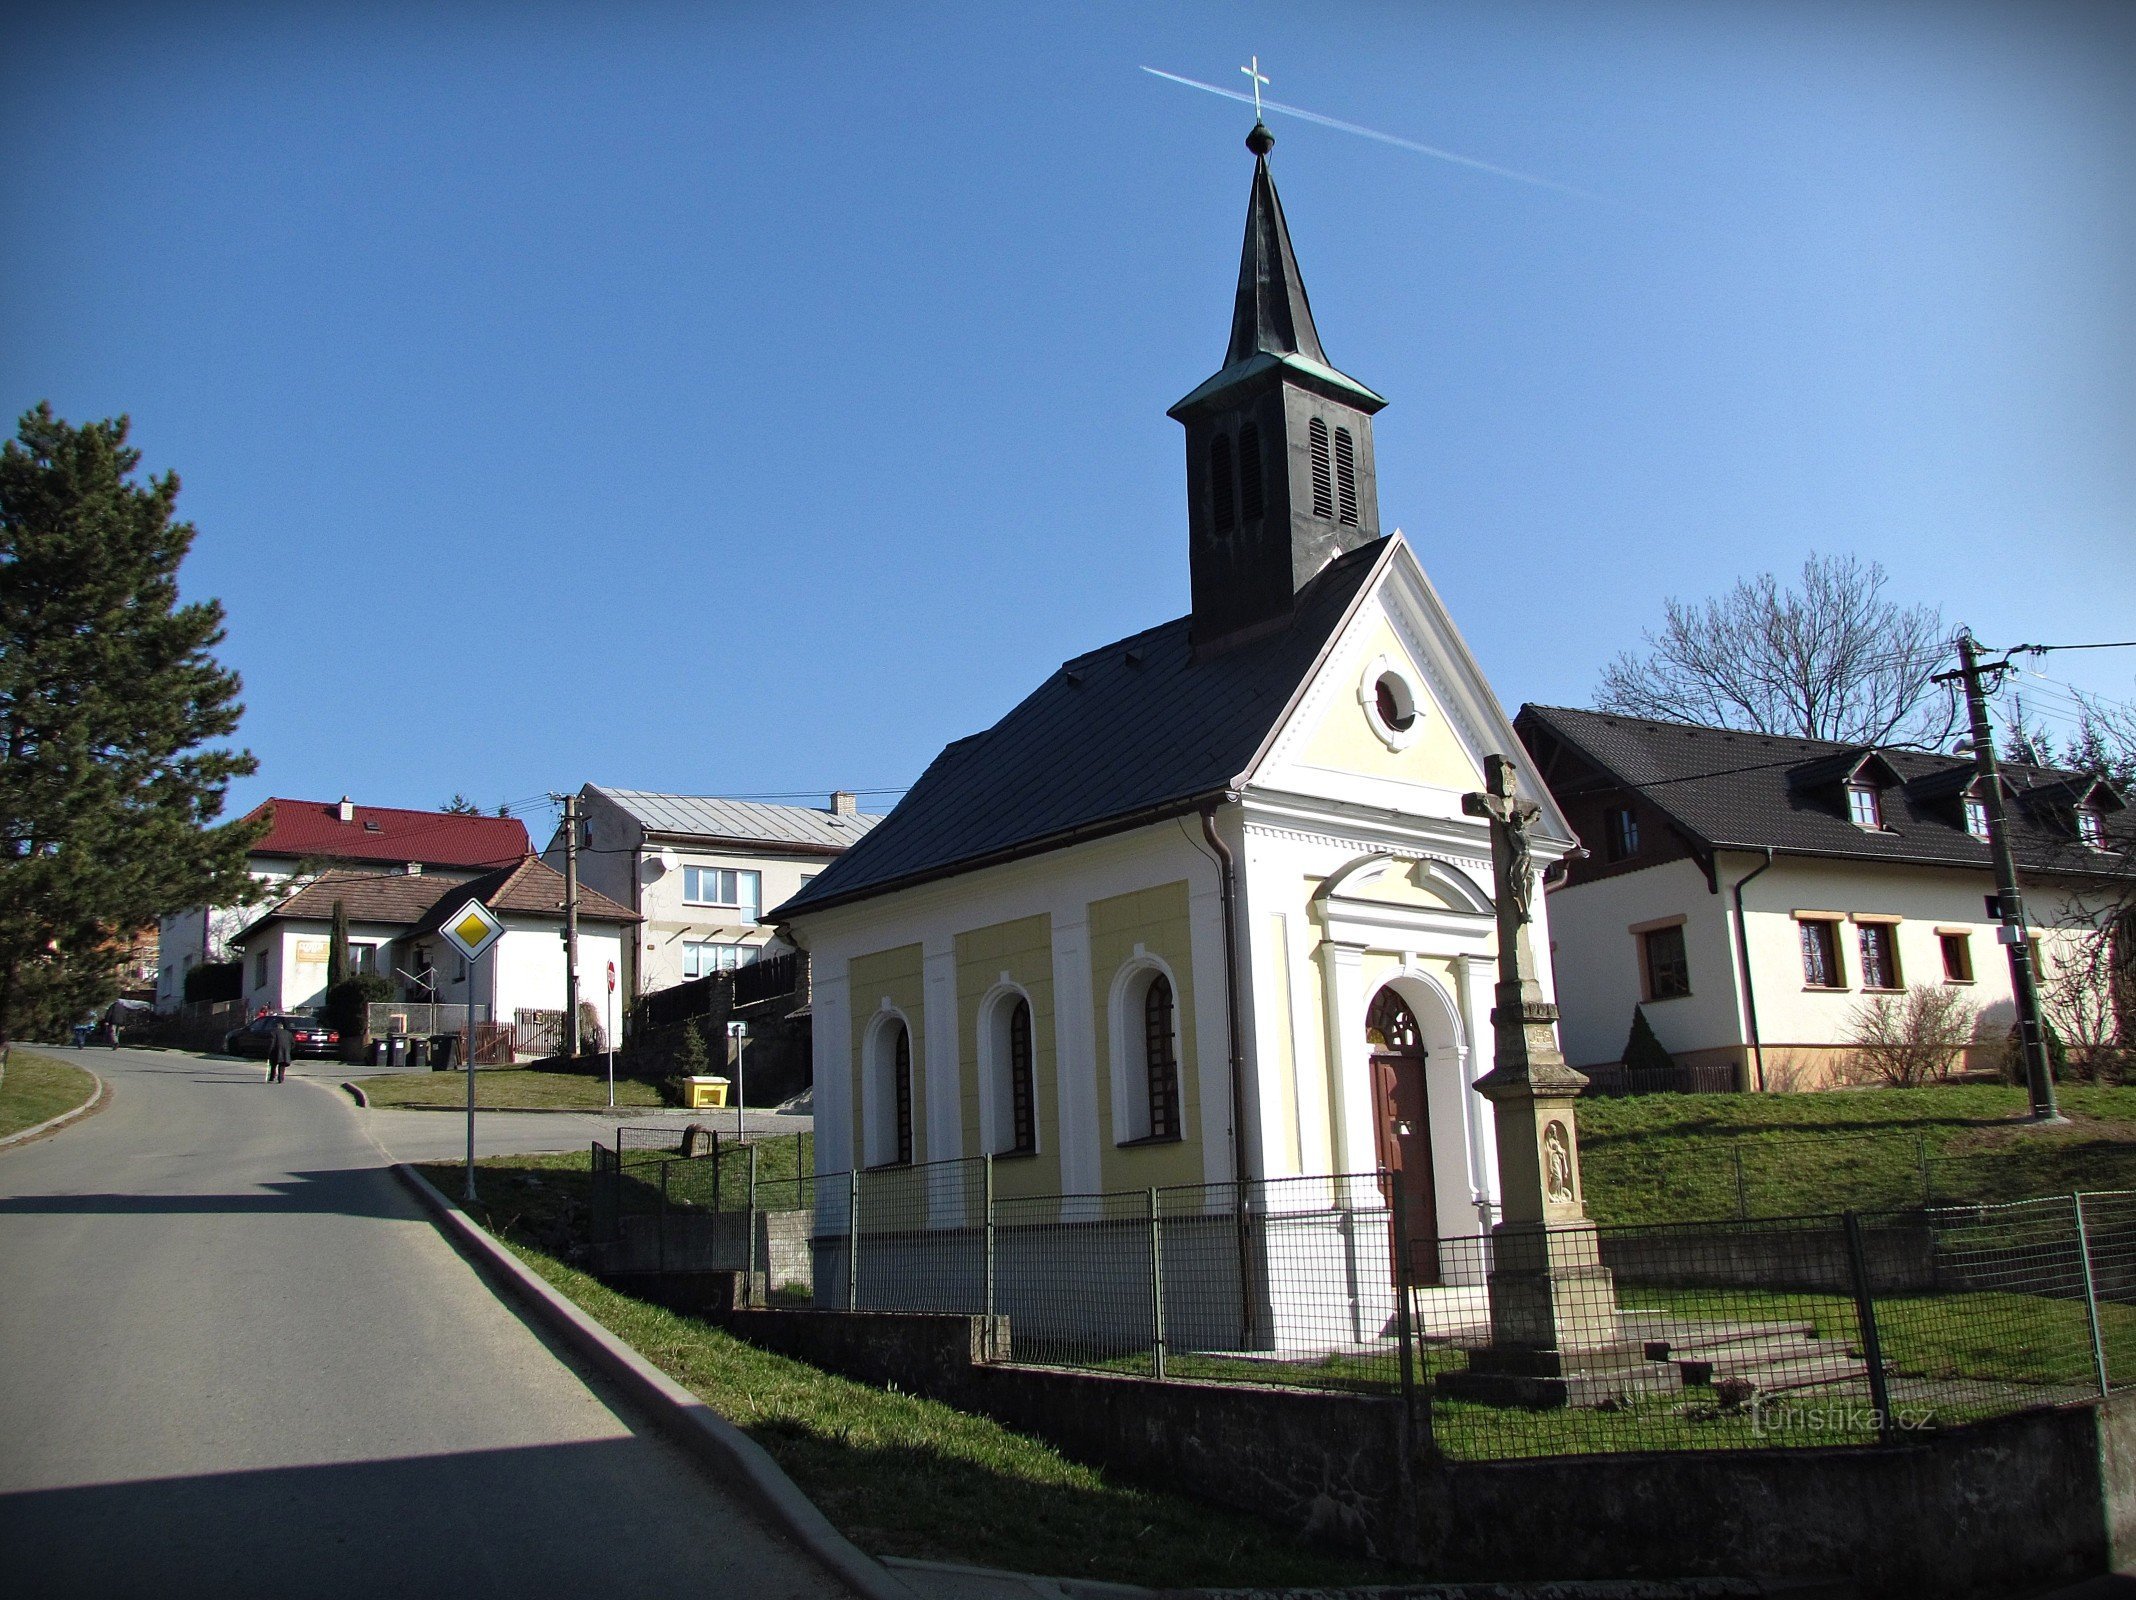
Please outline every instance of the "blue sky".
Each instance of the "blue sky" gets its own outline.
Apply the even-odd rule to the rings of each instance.
[[[1991,643],[2136,636],[2136,7],[2102,4],[1149,4],[13,8],[0,61],[0,266],[10,306],[0,390],[9,418],[45,397],[72,420],[129,412],[148,467],[178,469],[198,537],[185,589],[223,599],[261,773],[233,790],[397,804],[518,800],[585,782],[738,795],[907,785],[942,743],[989,724],[1066,657],[1186,610],[1182,440],[1163,411],[1220,363],[1250,172],[1242,107],[1144,75],[1143,64],[1227,84],[1258,51],[1274,98],[1591,192],[1575,198],[1278,116],[1273,163],[1330,358],[1391,399],[1376,425],[1383,521],[1408,532],[1505,702],[1585,703],[1603,663],[1657,621],[1664,595],[1700,596],[1818,550],[1859,552]],[[2057,679],[2136,699],[2135,653],[2049,658]]]

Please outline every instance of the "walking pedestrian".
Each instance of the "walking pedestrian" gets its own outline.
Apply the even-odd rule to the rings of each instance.
[[[278,1019],[271,1034],[268,1082],[278,1083],[286,1081],[286,1072],[293,1055],[294,1037],[286,1019]]]

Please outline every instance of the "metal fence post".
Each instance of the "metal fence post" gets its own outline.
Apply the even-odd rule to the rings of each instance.
[[[721,1185],[722,1165],[721,1139],[719,1130],[712,1131],[713,1211],[723,1210]]]
[[[989,1152],[983,1158],[983,1216],[984,1272],[983,1313],[988,1320],[987,1339],[992,1339],[991,1320],[996,1314],[996,1245],[995,1222],[995,1181],[993,1157]]]
[[[1150,1282],[1152,1313],[1151,1329],[1154,1377],[1162,1381],[1166,1375],[1165,1325],[1161,1240],[1161,1224],[1157,1188],[1151,1187],[1146,1192],[1146,1201],[1150,1256]]]
[[[858,1168],[849,1170],[848,1221],[848,1239],[845,1306],[848,1312],[856,1311],[858,1298],[859,1210],[860,1189]]]
[[[1391,1244],[1393,1259],[1393,1279],[1397,1296],[1397,1319],[1400,1394],[1407,1414],[1413,1421],[1416,1395],[1406,1207],[1399,1176],[1382,1171],[1381,1178],[1390,1197]]]
[[[2102,1336],[2095,1282],[2089,1247],[2087,1222],[2081,1193],[2074,1192],[2070,1195],[2078,1255],[2082,1273],[2082,1279],[2095,1374],[2100,1395],[2103,1399],[2109,1393],[2109,1376]]]
[[[663,1160],[660,1165],[660,1180],[658,1209],[656,1217],[656,1251],[657,1271],[665,1272],[665,1253],[670,1162]]]
[[[1861,1339],[1873,1408],[1876,1414],[1879,1442],[1889,1442],[1894,1436],[1894,1420],[1891,1413],[1889,1393],[1866,1258],[1866,1253],[1859,1215],[1851,1209],[1842,1214]]]
[[[1733,1159],[1735,1184],[1737,1196],[1739,1220],[1747,1220],[1749,1215],[1746,1184],[1740,1143],[1731,1143],[1731,1154]]]
[[[1932,1207],[1934,1202],[1930,1162],[1925,1136],[1917,1136],[1917,1156],[1922,1186],[1922,1203],[1925,1208]]]
[[[749,1168],[746,1218],[747,1238],[744,1289],[744,1305],[756,1305],[756,1288],[758,1264],[757,1235],[757,1211],[758,1150],[752,1143],[749,1147]]]

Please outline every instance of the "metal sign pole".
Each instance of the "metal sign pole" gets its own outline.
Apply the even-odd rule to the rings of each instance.
[[[730,1023],[730,1028],[735,1044],[736,1131],[738,1140],[747,1141],[743,1112],[745,1097],[743,1062],[747,1033],[746,1023]]]
[[[607,963],[606,975],[607,981],[607,1055],[608,1107],[613,1110],[615,1103],[614,1078],[614,1051],[615,1039],[614,1016],[616,981],[616,963],[612,960]]]
[[[474,1052],[474,1007],[478,960],[471,957],[468,963],[467,1004],[465,1023],[466,1051],[466,1164],[464,1194],[465,1201],[470,1207],[476,1203],[475,1153],[475,1117],[476,1095]]]

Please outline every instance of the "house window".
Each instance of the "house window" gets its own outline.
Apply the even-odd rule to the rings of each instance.
[[[1629,807],[1609,808],[1604,815],[1604,851],[1606,862],[1617,862],[1633,858],[1639,853],[1640,844],[1638,822],[1635,814]]]
[[[379,946],[367,944],[351,944],[348,950],[350,975],[371,975],[377,972]]]
[[[911,1054],[909,1032],[901,1021],[896,1025],[892,1061],[895,1128],[895,1162],[900,1165],[910,1165],[914,1157]]]
[[[1894,925],[1885,923],[1864,923],[1858,929],[1862,971],[1862,984],[1865,989],[1895,990],[1901,987]]]
[[[1986,802],[1978,797],[1966,796],[1963,802],[1965,829],[1974,838],[1985,840],[1989,837],[1989,814]]]
[[[1036,1133],[1031,1009],[1027,998],[1014,994],[996,1010],[998,1033],[995,1041],[998,1065],[995,1081],[996,1110],[996,1154],[1029,1154],[1036,1150]]]
[[[688,904],[735,909],[738,922],[751,925],[759,919],[761,874],[757,871],[747,870],[686,867],[684,871],[684,899]]]
[[[2092,806],[2078,807],[2075,813],[2076,826],[2079,839],[2087,846],[2097,849],[2104,847],[2102,819],[2100,812]]]
[[[1257,425],[1250,421],[1241,425],[1238,438],[1240,493],[1240,517],[1243,524],[1252,524],[1262,517],[1264,509],[1264,495],[1261,454]]]
[[[1340,523],[1349,526],[1358,526],[1359,518],[1355,465],[1354,444],[1349,430],[1338,428],[1334,434],[1336,476]]]
[[[1799,923],[1805,985],[1810,988],[1843,989],[1845,985],[1834,924],[1824,921],[1806,921]]]
[[[1231,532],[1235,525],[1235,504],[1231,446],[1228,436],[1219,433],[1212,439],[1210,447],[1210,465],[1213,523],[1216,533]]]
[[[683,946],[683,969],[685,979],[696,979],[716,972],[733,970],[756,960],[761,947],[736,943],[713,941],[686,941]]]
[[[1320,417],[1310,419],[1308,431],[1311,469],[1313,516],[1332,520],[1334,509],[1331,451],[1328,427]]]
[[[1879,791],[1873,784],[1853,783],[1847,787],[1849,818],[1854,824],[1867,830],[1881,830],[1882,824]]]
[[[1178,1067],[1173,1041],[1174,1003],[1172,988],[1166,977],[1159,973],[1152,979],[1144,995],[1143,1014],[1150,1139],[1177,1139],[1181,1137]]]
[[[1640,935],[1647,985],[1646,999],[1656,1001],[1689,995],[1688,962],[1683,926],[1679,924],[1646,932]]]
[[[1969,935],[1962,933],[1947,933],[1938,935],[1946,981],[1957,983],[1969,983],[1973,981]]]
[[[269,976],[269,952],[263,948],[254,956],[254,968],[253,983],[255,988],[263,988],[267,985]]]

